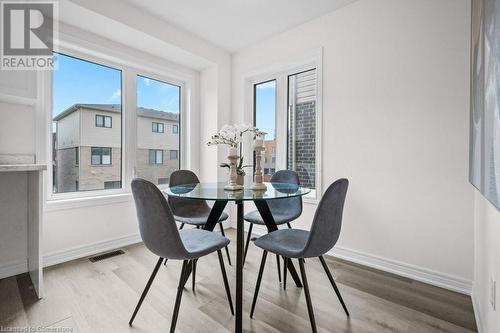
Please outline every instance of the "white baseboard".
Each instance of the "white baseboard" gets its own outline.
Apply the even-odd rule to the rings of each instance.
[[[472,281],[421,267],[360,252],[353,250],[340,247],[336,247],[327,254],[359,264],[408,278],[464,294],[471,295],[472,291]]]
[[[0,268],[0,279],[1,279],[20,274],[25,273],[28,271],[27,260],[25,259],[23,260],[11,261],[1,265]]]
[[[474,314],[476,322],[477,330],[478,333],[484,333],[483,328],[481,312],[476,295],[477,294],[475,288],[473,288],[472,295],[471,295]]]
[[[112,250],[125,246],[141,242],[142,241],[139,234],[129,234],[131,235],[122,236],[117,238],[109,239],[90,244],[88,244],[50,253],[43,255],[43,263],[45,267],[51,266],[57,264],[84,257],[95,255],[95,254]]]
[[[397,261],[337,246],[327,254],[329,255],[355,263],[415,280],[471,296],[472,290],[472,281],[458,277],[427,269],[425,268]],[[253,234],[260,235],[267,233],[266,227],[255,225],[252,231]],[[245,224],[245,230],[248,230],[247,222]]]

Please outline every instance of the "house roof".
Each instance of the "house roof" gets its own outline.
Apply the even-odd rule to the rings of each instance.
[[[100,111],[112,112],[121,113],[121,104],[75,104],[70,107],[53,118],[54,121],[58,121],[61,120],[75,111],[79,109],[90,109]],[[178,122],[179,120],[179,114],[171,112],[166,112],[158,110],[140,107],[138,107],[137,112],[138,116],[160,119],[168,120]]]

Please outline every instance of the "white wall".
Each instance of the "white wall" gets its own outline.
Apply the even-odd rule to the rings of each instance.
[[[339,177],[347,177],[350,181],[342,232],[336,253],[344,257],[457,290],[470,293],[473,275],[473,191],[467,180],[468,150],[470,2],[465,0],[362,0],[234,54],[232,71],[233,93],[233,122],[244,120],[244,78],[247,74],[318,48],[323,47],[323,127],[322,149],[323,190]],[[297,227],[309,228],[316,205],[307,204]]]
[[[476,190],[475,192],[475,214],[474,218],[475,224],[475,258],[474,281],[473,299],[480,332],[500,332],[500,296],[499,292],[500,286],[500,212]],[[490,304],[490,286],[492,278],[497,283],[496,300],[496,312]]]

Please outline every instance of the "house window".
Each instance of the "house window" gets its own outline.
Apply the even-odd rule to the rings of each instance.
[[[149,150],[149,164],[158,165],[164,164],[163,163],[163,150],[158,150],[153,149]]]
[[[260,130],[267,133],[265,140],[265,146],[266,150],[265,154],[274,150],[274,147],[276,143],[276,138],[275,134],[276,130],[276,80],[272,80],[254,84],[254,125]],[[274,172],[270,172],[270,170],[274,170],[276,166],[276,162],[274,158],[272,158],[272,162],[268,163],[270,159],[268,156],[264,156],[264,160],[266,165],[264,181],[269,181]]]
[[[164,125],[163,123],[153,122],[152,125],[152,132],[157,133],[164,133]]]
[[[316,188],[316,175],[317,171],[316,158],[316,133],[317,129],[316,118],[317,79],[316,74],[316,68],[287,76],[288,77],[288,128],[287,143],[288,149],[287,168],[297,172],[302,186],[314,189]]]
[[[111,165],[112,163],[112,159],[111,154],[112,150],[111,148],[97,147],[92,147],[91,150],[91,164],[94,165]]]
[[[104,184],[104,189],[120,189],[121,187],[121,181],[105,181]]]
[[[158,185],[159,183],[169,179],[171,172],[180,168],[180,162],[178,157],[180,148],[181,128],[180,123],[181,119],[180,115],[181,107],[181,87],[175,84],[150,78],[145,76],[138,75],[135,77],[136,81],[137,139],[135,169],[137,177],[145,179]],[[154,133],[163,133],[166,131],[169,135],[157,135]],[[174,154],[176,154],[176,158],[173,158]]]
[[[177,160],[178,158],[178,151],[176,150],[170,150],[170,160]]]
[[[95,123],[96,127],[111,128],[112,128],[112,118],[111,116],[97,115],[95,117]]]
[[[54,53],[56,71],[52,71],[52,108],[51,112],[52,120],[52,161],[51,165],[53,173],[49,173],[52,178],[52,191],[57,194],[68,192],[102,190],[104,182],[121,180],[122,118],[122,74],[121,70],[90,61],[59,53]],[[96,166],[114,166],[111,168],[94,168],[90,171],[85,166],[89,165]],[[82,161],[82,167],[74,167],[79,165]]]

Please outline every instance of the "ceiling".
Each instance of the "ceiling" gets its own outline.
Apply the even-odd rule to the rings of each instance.
[[[181,0],[126,0],[135,7],[168,22],[173,25],[192,33],[230,52],[236,51],[320,16],[351,3],[357,0]]]

